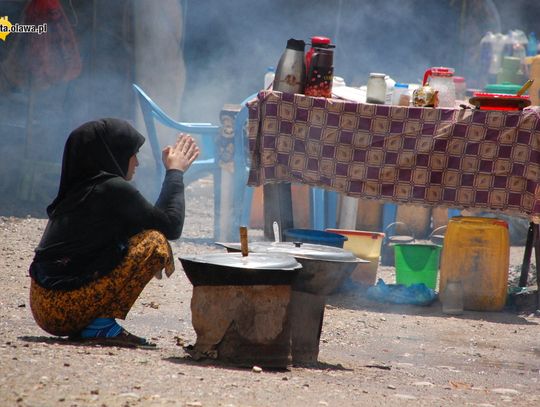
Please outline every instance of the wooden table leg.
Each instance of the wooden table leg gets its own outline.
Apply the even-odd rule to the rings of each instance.
[[[537,302],[536,304],[537,314],[540,310],[540,253],[540,224],[534,224],[533,227],[534,231],[533,236],[533,244],[535,252],[536,271],[537,291]]]
[[[273,222],[277,221],[280,227],[280,232],[283,236],[283,231],[289,229],[293,229],[293,211],[292,204],[291,183],[279,183],[277,184],[265,184],[263,188],[264,202],[264,235],[267,239],[274,240],[273,231]]]
[[[519,283],[519,287],[526,287],[527,285],[528,275],[530,267],[530,263],[532,251],[534,240],[534,227],[535,225],[532,221],[529,226],[523,260],[521,268],[521,271]]]

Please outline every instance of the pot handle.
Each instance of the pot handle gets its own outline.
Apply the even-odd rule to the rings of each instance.
[[[431,239],[436,232],[441,230],[445,230],[447,227],[447,225],[443,225],[441,226],[440,226],[436,228],[430,233],[429,238]]]
[[[247,231],[247,227],[241,226],[239,231],[240,233],[241,252],[243,257],[249,256],[248,255],[248,242]]]
[[[388,235],[387,232],[392,226],[398,225],[402,225],[406,227],[410,236],[412,236],[414,240],[414,236],[410,228],[406,223],[398,221],[397,221],[389,224],[384,230],[385,236],[385,240],[388,240],[388,238],[396,235]]]

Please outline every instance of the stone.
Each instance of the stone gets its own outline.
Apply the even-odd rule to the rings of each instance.
[[[492,389],[491,391],[498,394],[507,395],[515,395],[519,394],[519,391],[515,390],[516,389],[500,388],[494,388],[496,389]]]

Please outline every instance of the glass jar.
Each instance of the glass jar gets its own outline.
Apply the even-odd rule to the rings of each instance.
[[[386,88],[385,73],[371,73],[367,83],[366,102],[368,103],[381,104],[385,104],[386,92]]]

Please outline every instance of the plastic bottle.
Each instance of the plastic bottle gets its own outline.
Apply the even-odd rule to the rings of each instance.
[[[273,83],[275,75],[275,70],[273,66],[269,66],[267,69],[267,71],[264,77],[264,89],[267,90],[272,88]]]
[[[454,76],[453,78],[456,96],[455,97],[456,100],[466,100],[466,90],[467,86],[466,85],[465,78],[460,76]]]
[[[385,78],[386,87],[385,104],[389,105],[391,104],[394,87],[396,83],[390,76],[386,75]]]
[[[531,32],[529,35],[528,39],[527,48],[527,56],[536,56],[538,51],[538,44],[535,32]]]
[[[519,30],[514,30],[511,35],[512,41],[512,56],[522,59],[526,57],[526,52],[528,45],[528,39],[526,35],[523,31]]]
[[[464,309],[463,296],[463,285],[461,280],[448,280],[445,287],[444,292],[441,293],[442,311],[444,314],[453,315],[458,315],[462,314]]]
[[[405,106],[409,106],[410,99],[409,86],[408,84],[400,83],[396,83],[393,90],[392,95],[391,104],[394,105]]]
[[[482,38],[480,42],[480,57],[479,76],[480,74],[479,82],[479,86],[483,88],[486,84],[491,83],[495,83],[491,81],[490,73],[494,50],[493,48],[493,44],[495,40],[495,35],[491,32],[487,32]]]

